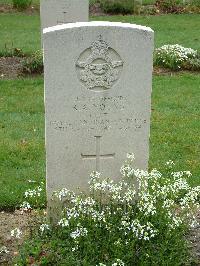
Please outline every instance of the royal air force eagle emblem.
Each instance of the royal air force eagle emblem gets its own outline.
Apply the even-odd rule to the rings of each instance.
[[[95,91],[101,91],[111,89],[114,84],[116,83],[120,76],[123,66],[123,62],[120,57],[118,53],[108,45],[108,43],[103,40],[101,35],[97,40],[92,43],[91,46],[82,53],[77,61],[76,66],[78,74],[80,80],[84,85],[87,89]]]

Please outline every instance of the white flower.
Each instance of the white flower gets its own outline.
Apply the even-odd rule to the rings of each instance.
[[[128,176],[126,177],[131,177],[134,173],[134,169],[129,165],[123,165],[120,170],[120,172],[124,178],[125,177]]]
[[[134,220],[132,222],[122,221],[122,227],[120,228],[119,229],[124,231],[125,235],[132,232],[135,236],[137,238],[140,240],[142,239],[146,240],[150,240],[150,238],[153,238],[157,233],[157,229],[155,229],[153,225],[149,222],[146,223],[148,224],[141,225],[138,219]]]
[[[80,214],[76,209],[74,206],[73,208],[69,209],[67,209],[66,214],[68,220],[72,219],[73,218],[77,218],[81,215]]]
[[[9,251],[6,246],[2,246],[0,249],[0,254],[4,253],[8,254],[9,252]]]
[[[136,193],[136,192],[135,188],[128,188],[127,191],[124,192],[124,196],[122,200],[122,202],[127,202],[128,203],[133,201],[135,197]]]
[[[184,197],[180,200],[180,204],[182,209],[186,209],[186,208],[190,209],[192,204],[193,207],[196,201],[197,202],[199,196],[200,198],[200,186],[198,186],[190,189],[188,189],[188,191]]]
[[[172,217],[172,219],[170,223],[169,222],[169,227],[170,229],[174,229],[180,226],[183,222],[180,217]]]
[[[157,169],[153,169],[149,174],[150,178],[156,179],[156,180],[161,178],[162,176],[162,175]]]
[[[58,223],[58,225],[59,225],[63,227],[68,227],[69,226],[69,222],[66,218],[62,218]]]
[[[75,196],[75,194],[71,191],[66,188],[62,188],[61,190],[57,191],[54,192],[54,194],[61,202],[64,198],[69,197],[71,198],[69,199],[73,199]]]
[[[196,217],[193,216],[192,218],[193,218],[190,222],[190,224],[189,224],[191,228],[196,228],[200,226],[200,224],[197,220]]]
[[[72,248],[72,252],[74,252],[78,250],[79,246],[77,244],[76,246]]]
[[[184,171],[185,174],[189,177],[193,176],[191,175],[193,174],[189,171]]]
[[[50,230],[50,228],[48,224],[42,224],[39,229],[41,232],[43,234],[45,230]]]
[[[80,227],[77,228],[77,229],[70,234],[71,238],[75,239],[81,237],[82,236],[86,236],[88,232],[86,228]]]
[[[21,232],[19,228],[14,228],[16,229],[11,230],[11,236],[16,238],[20,239],[21,234],[22,236],[22,230]]]
[[[165,45],[155,50],[155,53],[157,57],[157,59],[163,62],[165,66],[170,67],[172,63],[173,62],[175,66],[179,68],[180,70],[183,65],[183,63],[188,61],[189,59],[196,58],[198,53],[197,50],[194,50],[190,48],[186,48],[180,45],[176,44],[174,45]]]
[[[29,183],[36,183],[36,181],[34,180],[28,180]]]
[[[123,261],[119,259],[116,259],[116,262],[113,263],[112,266],[124,266],[125,265]]]
[[[31,198],[40,197],[41,193],[39,193],[43,190],[42,189],[39,185],[38,187],[35,188],[37,189],[30,190],[32,189],[28,189],[27,192],[26,190],[24,194],[26,198],[30,197]]]
[[[170,160],[168,161],[167,161],[165,165],[169,167],[170,168],[174,167],[172,166],[176,164],[171,160]]]
[[[121,239],[119,239],[113,243],[115,244],[113,245],[120,246],[121,244]]]
[[[127,153],[127,159],[131,160],[129,161],[134,161],[135,159],[135,157],[133,153]]]
[[[88,183],[90,184],[97,181],[97,179],[98,181],[100,177],[100,173],[98,172],[93,171],[90,175],[90,181]]]
[[[173,207],[175,203],[174,200],[168,199],[166,199],[163,203],[163,208],[167,208],[168,209],[172,207],[172,205]]]
[[[22,212],[27,212],[31,211],[32,207],[31,206],[28,202],[24,201],[20,206],[21,213]]]
[[[148,193],[144,192],[139,192],[139,196],[138,205],[139,209],[145,216],[152,215],[156,214],[156,210],[155,203],[156,205],[156,200],[153,196]]]

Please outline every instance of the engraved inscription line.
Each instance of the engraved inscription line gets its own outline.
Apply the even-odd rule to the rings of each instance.
[[[96,140],[96,155],[92,154],[93,155],[88,154],[90,155],[81,154],[82,159],[95,159],[96,161],[96,171],[99,172],[100,172],[100,161],[101,159],[105,159],[114,158],[115,154],[116,153],[106,154],[101,154],[100,149],[100,145],[101,137],[103,136],[95,136]]]

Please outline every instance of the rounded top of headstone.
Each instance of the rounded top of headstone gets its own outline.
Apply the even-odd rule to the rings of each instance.
[[[45,28],[43,31],[44,34],[62,30],[75,28],[88,27],[99,27],[97,26],[106,27],[117,27],[129,29],[133,29],[147,32],[151,33],[155,32],[149,27],[143,26],[135,24],[125,23],[117,22],[99,21],[93,21],[91,22],[81,22],[71,23],[59,25],[53,26],[54,27]]]

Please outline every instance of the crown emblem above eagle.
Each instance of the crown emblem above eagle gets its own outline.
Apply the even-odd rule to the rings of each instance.
[[[79,71],[79,77],[82,83],[90,90],[99,91],[104,90],[111,89],[114,84],[119,78],[122,66],[123,66],[123,62],[118,54],[109,46],[107,42],[103,40],[102,36],[100,35],[97,40],[93,42],[89,48],[90,52],[88,57],[88,48],[87,51],[87,56],[83,59],[81,55],[76,64]],[[116,60],[116,58],[119,59],[120,60]],[[83,54],[84,56],[84,51]]]

